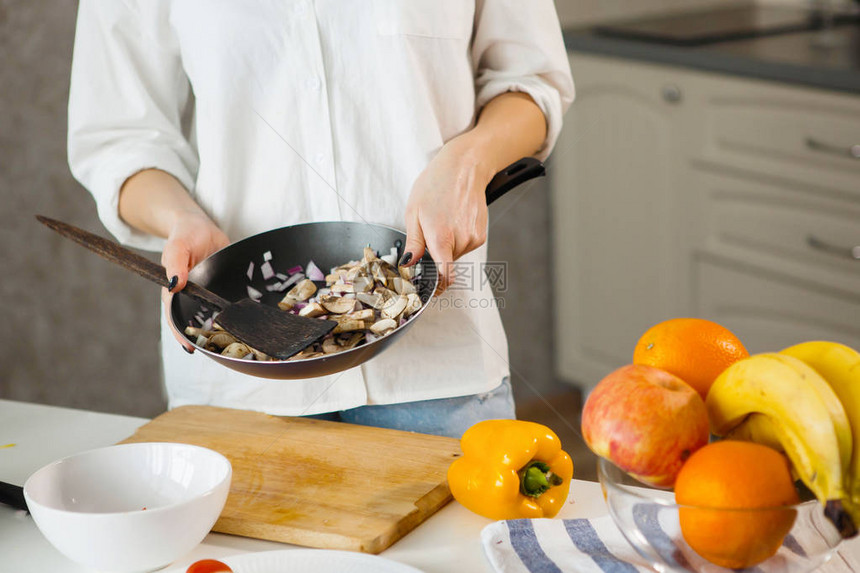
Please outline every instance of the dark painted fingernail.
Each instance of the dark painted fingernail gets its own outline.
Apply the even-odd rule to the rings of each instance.
[[[181,345],[181,346],[185,352],[189,354],[193,354],[194,352],[194,350],[189,348],[184,345]]]
[[[406,252],[401,258],[399,262],[399,266],[403,266],[408,265],[411,261],[413,256],[411,252]]]
[[[178,275],[174,275],[169,281],[167,288],[171,293],[176,286],[178,282]]]

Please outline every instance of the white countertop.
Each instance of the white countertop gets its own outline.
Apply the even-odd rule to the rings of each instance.
[[[30,474],[51,461],[88,449],[114,444],[130,436],[147,419],[0,400],[0,480],[22,485]],[[428,520],[382,553],[382,557],[410,565],[427,573],[449,573],[453,571],[491,573],[492,569],[485,557],[480,542],[480,531],[492,521],[471,513],[456,502],[451,502]],[[82,573],[91,571],[68,560],[45,540],[28,514],[0,504],[0,571],[20,573]],[[196,549],[163,571],[167,573],[184,573],[189,564],[204,558],[221,558],[240,553],[295,548],[290,545],[221,534],[210,534]],[[568,502],[559,514],[559,518],[594,517],[607,513],[599,484],[574,479]]]

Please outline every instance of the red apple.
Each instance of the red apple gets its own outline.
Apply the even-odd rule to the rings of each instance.
[[[664,488],[672,487],[679,471],[686,460],[695,451],[709,442],[709,427],[706,406],[697,391],[674,375],[652,366],[631,364],[617,369],[602,379],[587,398],[582,415],[583,438],[593,452],[609,460],[635,478],[645,483]]]

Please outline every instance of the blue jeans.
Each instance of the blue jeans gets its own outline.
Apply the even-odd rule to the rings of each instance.
[[[309,418],[329,420],[369,426],[379,427],[460,438],[466,429],[480,421],[490,419],[515,419],[515,407],[509,378],[505,377],[499,386],[487,393],[458,397],[383,405],[369,405],[341,411],[308,416]]]

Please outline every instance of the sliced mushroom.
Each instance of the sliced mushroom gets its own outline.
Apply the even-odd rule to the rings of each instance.
[[[287,292],[286,296],[297,302],[301,302],[305,301],[315,294],[317,290],[317,288],[313,281],[309,279],[303,279]]]
[[[369,306],[373,308],[379,308],[384,304],[384,299],[382,295],[377,293],[359,292],[356,295],[356,300],[365,305]]]
[[[310,302],[297,313],[301,316],[313,318],[321,316],[326,314],[326,309],[318,303],[314,302]]]
[[[375,334],[383,334],[397,327],[397,322],[393,319],[389,318],[385,318],[376,322],[370,326],[370,330]]]
[[[374,280],[383,284],[386,284],[388,278],[384,272],[380,263],[375,260],[370,266],[371,274]]]
[[[254,348],[250,348],[250,349],[254,356],[256,360],[261,361],[268,361],[272,359],[266,354]]]
[[[228,357],[237,358],[243,358],[247,356],[252,353],[251,349],[243,343],[239,342],[233,342],[224,349],[221,354]]]
[[[410,316],[416,312],[422,307],[422,303],[420,297],[417,293],[411,293],[407,295],[407,302],[406,307],[403,312],[403,316],[406,317]]]
[[[365,262],[349,269],[346,273],[344,277],[344,281],[354,282],[357,278],[362,277],[372,278],[371,276],[370,263]]]
[[[322,351],[315,351],[311,349],[306,349],[301,352],[287,359],[291,361],[296,360],[316,358],[325,355]]]
[[[391,266],[385,261],[380,261],[380,267],[383,273],[387,279],[391,279],[399,276],[399,274],[395,267]]]
[[[408,280],[404,280],[403,278],[399,276],[391,279],[393,290],[399,294],[410,294],[418,292],[412,282]]]
[[[376,287],[373,293],[379,295],[382,299],[381,303],[378,305],[377,309],[381,310],[383,308],[389,305],[391,301],[399,296],[396,292],[385,287]]]
[[[327,354],[331,354],[336,353],[342,351],[342,347],[339,345],[334,337],[328,337],[323,340],[322,345],[322,349],[323,353]]]
[[[285,296],[282,300],[278,302],[278,306],[281,310],[288,311],[292,309],[295,305],[296,301],[288,296]]]
[[[378,258],[374,250],[370,246],[365,246],[363,252],[363,262],[368,262],[378,260]]]
[[[355,305],[355,299],[330,295],[328,295],[320,298],[320,304],[329,312],[336,314],[341,314],[352,311]]]
[[[343,350],[348,350],[353,348],[359,344],[363,340],[365,336],[364,332],[354,332],[346,341],[342,343]]]
[[[375,317],[375,313],[373,309],[369,308],[370,309],[364,309],[348,313],[344,315],[340,315],[347,319],[356,320],[372,321]]]
[[[207,338],[214,334],[214,330],[204,330],[204,329],[192,326],[188,326],[184,329],[184,333],[188,336],[194,337],[196,338],[200,336]]]
[[[394,291],[383,286],[379,286],[374,289],[374,293],[380,295],[383,299],[383,303],[385,304],[392,299],[397,298],[398,294]]]
[[[415,266],[407,267],[403,266],[399,266],[398,269],[400,276],[404,279],[410,281],[414,278],[415,274]]]
[[[325,276],[326,283],[328,287],[339,281],[345,278],[348,272],[348,269],[338,268],[333,270],[330,274]]]
[[[389,318],[396,318],[405,310],[407,303],[407,295],[399,295],[395,298],[390,300],[381,310],[382,316]]]
[[[330,292],[333,293],[343,294],[348,293],[353,293],[355,292],[353,283],[343,283],[339,282],[332,285]]]
[[[345,332],[350,332],[354,331],[363,330],[366,328],[366,323],[361,320],[341,320],[343,321],[338,321],[338,323],[331,332],[334,334]]]
[[[363,276],[357,276],[352,280],[353,290],[352,292],[359,293],[371,292],[374,286],[374,282],[371,277]]]
[[[238,342],[234,336],[226,332],[222,331],[212,334],[208,339],[208,344],[220,349],[224,349],[234,343]]]

